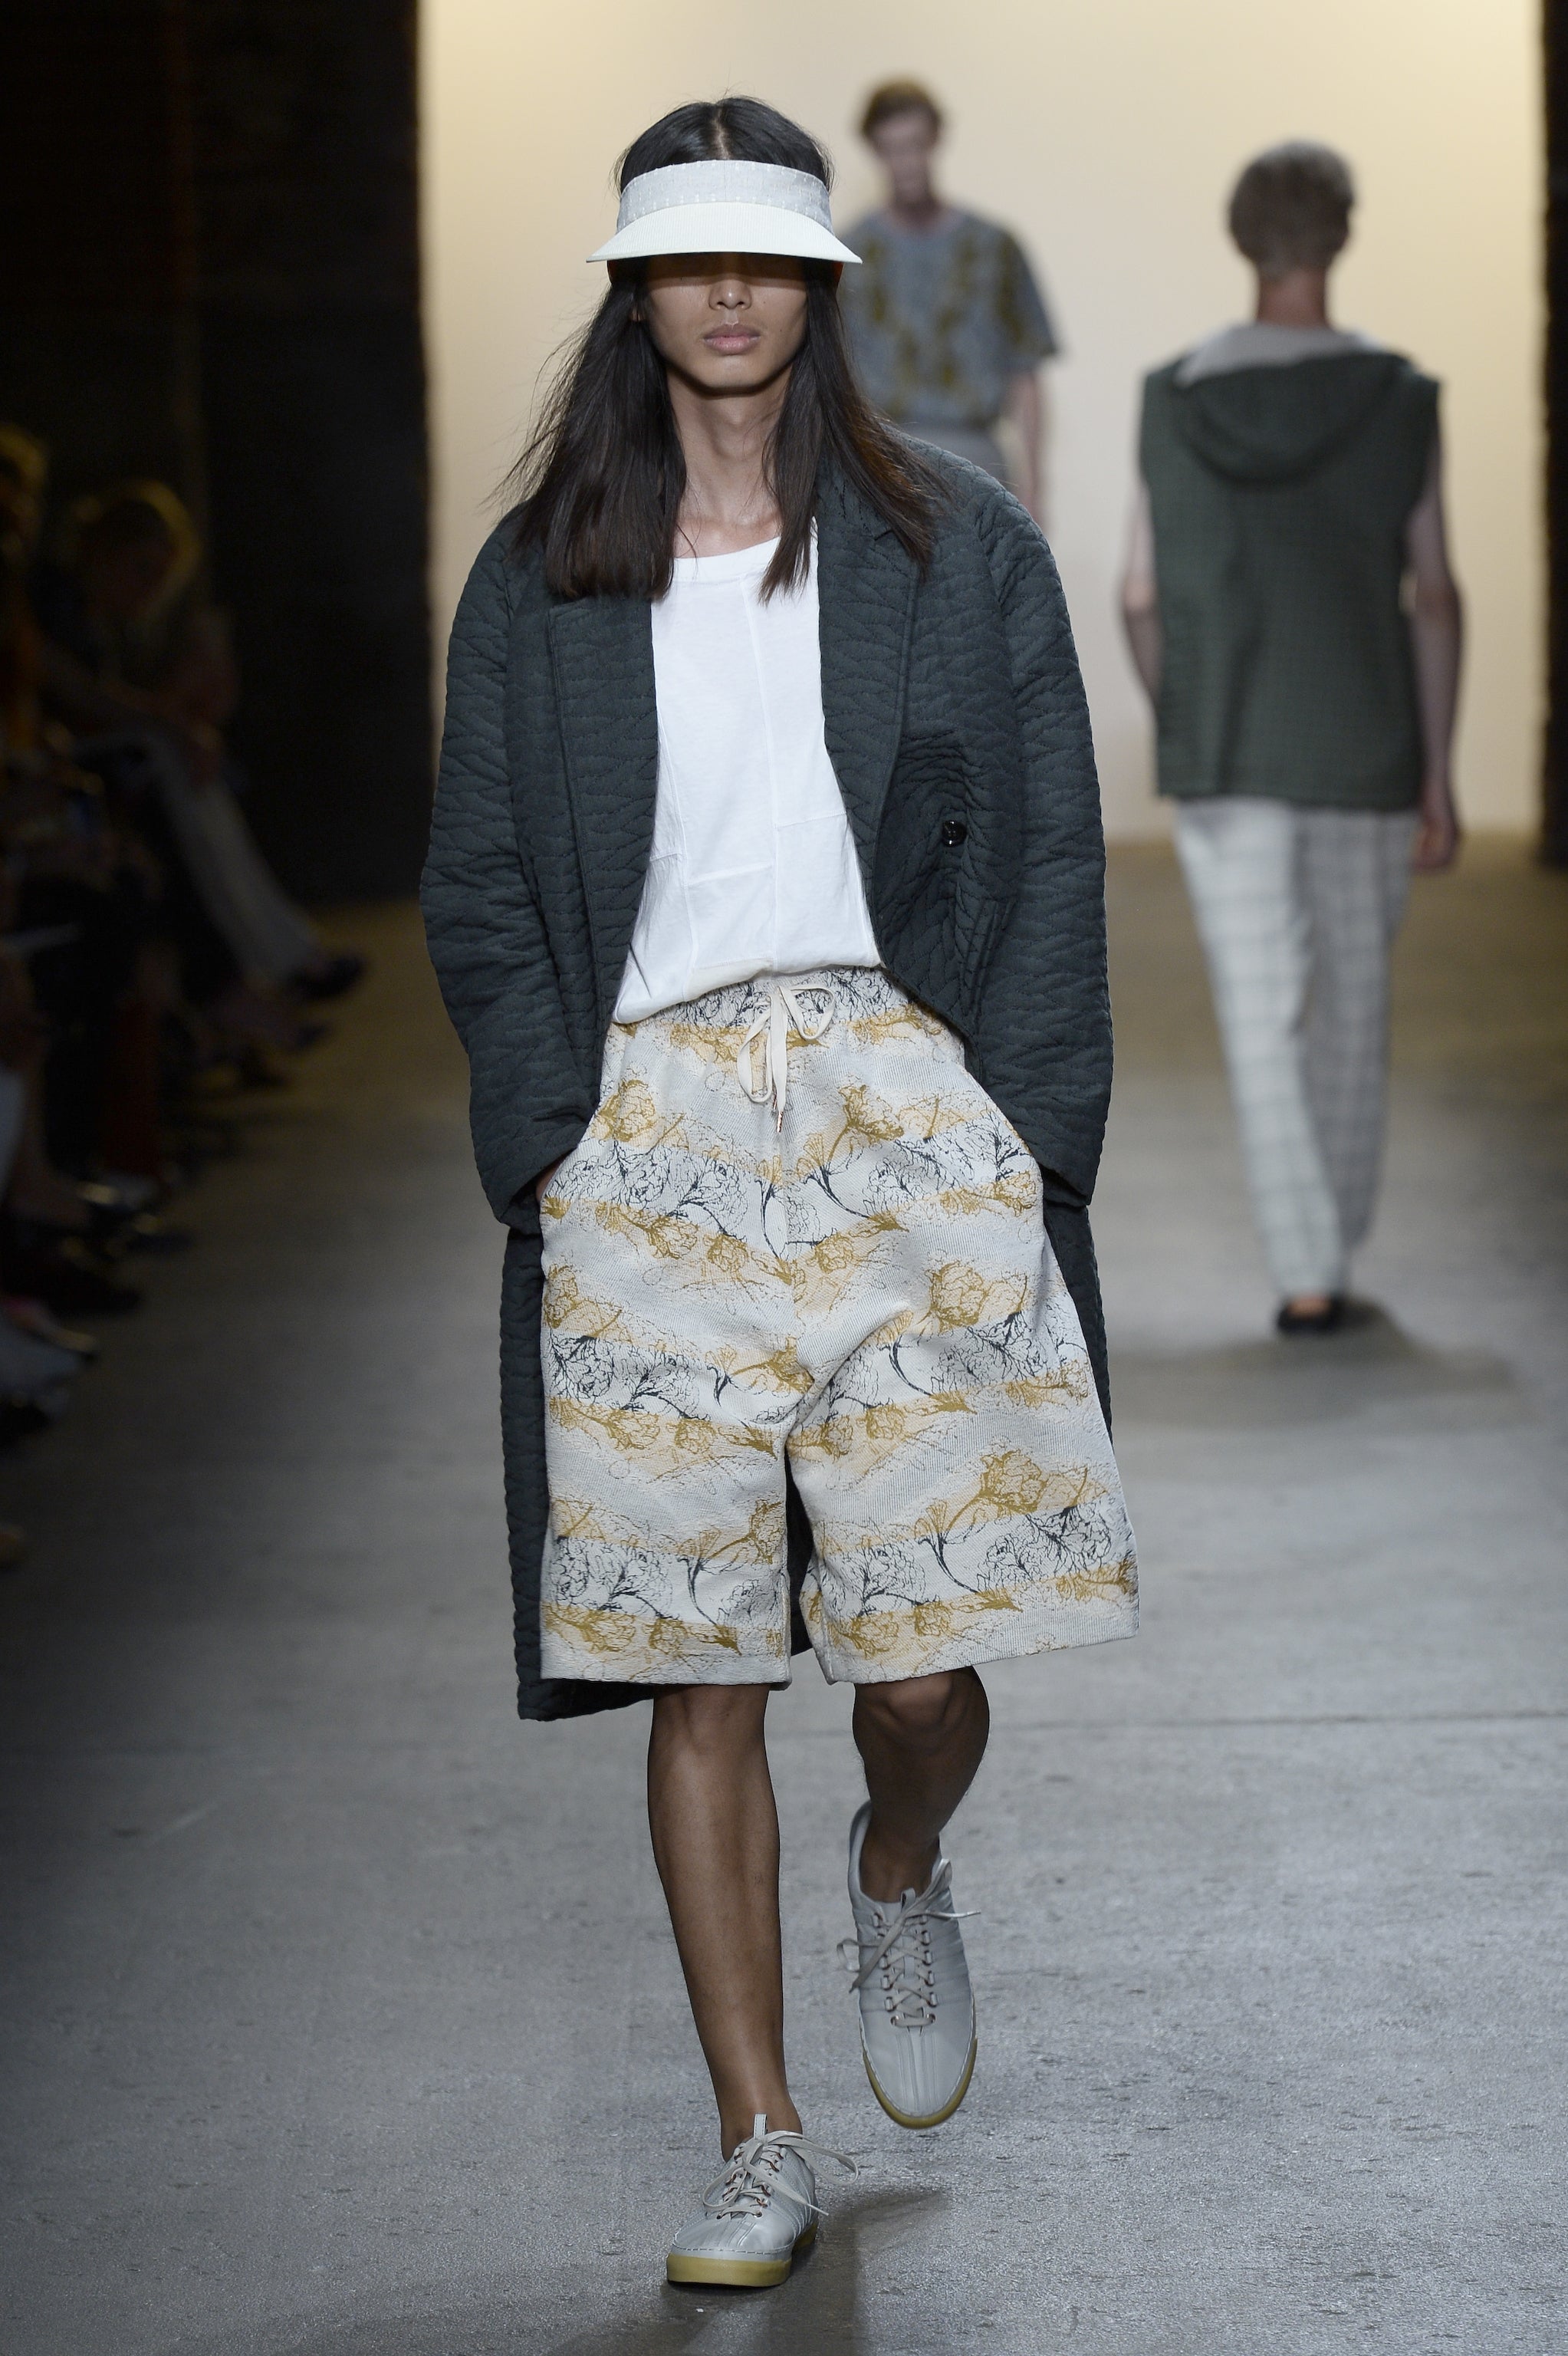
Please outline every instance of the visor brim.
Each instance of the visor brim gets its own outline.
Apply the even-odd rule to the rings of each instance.
[[[858,264],[861,259],[827,230],[780,207],[727,203],[667,207],[631,224],[586,258],[592,263],[690,253],[754,253]]]

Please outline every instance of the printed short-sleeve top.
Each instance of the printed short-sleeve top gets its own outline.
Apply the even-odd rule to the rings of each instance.
[[[839,295],[861,384],[875,405],[900,425],[985,430],[1001,415],[1009,380],[1058,352],[1059,343],[1044,297],[1019,244],[1006,228],[968,213],[952,212],[931,231],[909,232],[877,211],[846,231],[846,241],[861,258],[861,268],[846,270]]]

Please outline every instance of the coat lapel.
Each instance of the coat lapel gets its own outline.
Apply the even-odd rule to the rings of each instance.
[[[830,471],[824,480],[818,512],[817,560],[822,686],[827,747],[842,791],[869,890],[884,799],[901,734],[908,659],[918,576],[916,567],[891,532]]]
[[[590,597],[552,606],[548,625],[560,729],[583,894],[587,907],[601,1021],[608,1023],[619,990],[634,931],[652,845],[657,789],[658,742],[650,606],[633,598]]]

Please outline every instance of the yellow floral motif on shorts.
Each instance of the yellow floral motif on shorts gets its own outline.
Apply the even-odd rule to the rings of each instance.
[[[931,1140],[974,1120],[974,1103],[942,1093],[898,1102],[890,1101],[864,1082],[855,1082],[839,1089],[840,1118],[835,1125],[811,1134],[793,1173],[797,1178],[811,1170],[832,1166],[850,1151],[868,1146],[906,1140]]]
[[[753,1382],[759,1387],[776,1386],[779,1390],[798,1397],[812,1389],[816,1378],[800,1359],[796,1340],[793,1336],[763,1357],[744,1360],[730,1346],[715,1354],[715,1364],[725,1376],[739,1383]]]
[[[1025,1313],[1035,1280],[1032,1271],[1017,1272],[997,1280],[967,1263],[949,1261],[928,1272],[924,1307],[904,1307],[872,1337],[880,1344],[894,1344],[910,1335],[937,1335],[1018,1319]]]
[[[1038,1217],[1039,1192],[1037,1182],[1026,1173],[1017,1172],[1006,1175],[983,1187],[965,1185],[945,1188],[935,1199],[944,1215],[955,1219],[976,1215],[989,1209],[1000,1210],[1018,1217]]]
[[[1018,1376],[1006,1380],[1001,1387],[1006,1397],[1017,1406],[1040,1408],[1053,1404],[1083,1408],[1089,1401],[1093,1377],[1085,1361],[1069,1362],[1048,1376]]]
[[[828,1459],[857,1478],[869,1474],[926,1430],[951,1416],[972,1414],[971,1403],[960,1394],[949,1391],[925,1399],[870,1406],[857,1412],[843,1412],[799,1429],[790,1442],[791,1460],[797,1463],[816,1456]]]
[[[700,1416],[671,1416],[648,1408],[602,1406],[558,1396],[549,1401],[549,1414],[561,1429],[597,1434],[624,1457],[638,1459],[645,1474],[655,1479],[719,1462],[739,1451],[749,1451],[771,1458],[777,1452],[777,1442],[768,1431],[745,1426],[720,1427]]]
[[[888,1248],[887,1239],[899,1232],[900,1222],[895,1213],[886,1212],[869,1215],[854,1232],[835,1232],[793,1252],[784,1269],[798,1310],[805,1315],[819,1314],[830,1308],[878,1253]]]
[[[645,1147],[656,1143],[670,1144],[680,1141],[684,1126],[677,1117],[672,1119],[662,1113],[645,1082],[632,1076],[603,1101],[592,1125],[590,1134],[613,1138],[621,1142]]]
[[[784,1508],[778,1503],[765,1499],[755,1505],[744,1528],[700,1532],[695,1541],[695,1553],[706,1561],[773,1566],[781,1558],[785,1535]],[[605,1515],[590,1500],[552,1497],[552,1520],[560,1537],[635,1547],[641,1537],[639,1526],[622,1516]]]
[[[609,1339],[631,1338],[624,1311],[615,1302],[593,1299],[583,1292],[574,1271],[569,1267],[558,1266],[552,1269],[545,1290],[542,1311],[546,1327]]]
[[[912,1002],[906,1000],[887,1008],[849,1016],[846,1026],[856,1045],[863,1050],[872,1051],[901,1040],[914,1040],[949,1045],[952,1037],[941,1022]]]
[[[729,1682],[730,1678],[714,1673],[716,1655],[740,1664],[743,1649],[737,1631],[721,1623],[691,1622],[670,1616],[651,1616],[631,1610],[597,1608],[549,1600],[542,1607],[544,1638],[579,1664],[590,1659],[598,1665],[597,1675],[620,1682]],[[788,1657],[787,1639],[770,1629],[750,1652],[771,1667],[774,1678]],[[581,1676],[595,1674],[581,1665],[571,1673]]]
[[[703,1226],[675,1214],[656,1214],[614,1202],[599,1202],[585,1209],[582,1215],[637,1244],[655,1260],[679,1264],[686,1284],[727,1288],[739,1281],[777,1286],[782,1273],[774,1253],[758,1252],[741,1237]]]
[[[1019,1135],[966,1070],[959,1041],[879,972],[839,971],[802,980],[831,1012],[820,1041],[792,1039],[783,1126],[739,1084],[738,1048],[770,1003],[763,985],[741,985],[609,1034],[600,1109],[545,1200],[543,1358],[551,1514],[541,1585],[545,1673],[641,1683],[777,1681],[787,1676],[792,1609],[785,1564],[787,1465],[816,1548],[799,1592],[803,1620],[827,1676],[869,1682],[1118,1636],[1136,1624],[1133,1540],[1076,1314],[1042,1230],[1040,1175]]]

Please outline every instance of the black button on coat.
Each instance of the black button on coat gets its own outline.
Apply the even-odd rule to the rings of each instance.
[[[1087,1210],[1101,1150],[1111,1075],[1100,810],[1087,711],[1058,572],[1041,533],[1011,495],[964,459],[923,450],[952,494],[925,575],[831,470],[819,486],[817,561],[825,734],[859,857],[875,936],[890,974],[960,1034],[971,1069],[1028,1143],[1043,1171],[1047,1226],[1105,1394],[1104,1341]],[[651,849],[659,761],[649,604],[638,599],[552,597],[535,557],[517,558],[508,520],[480,552],[453,626],[440,780],[422,894],[429,945],[449,1012],[469,1055],[474,1148],[490,1205],[508,1228],[502,1301],[502,1412],[521,1714],[557,1718],[646,1697],[648,1688],[540,1677],[539,1574],[548,1511],[540,1349],[540,1228],[533,1181],[576,1145],[596,1107],[603,1042],[622,981]],[[791,1564],[798,1580],[807,1537],[794,1501]]]

